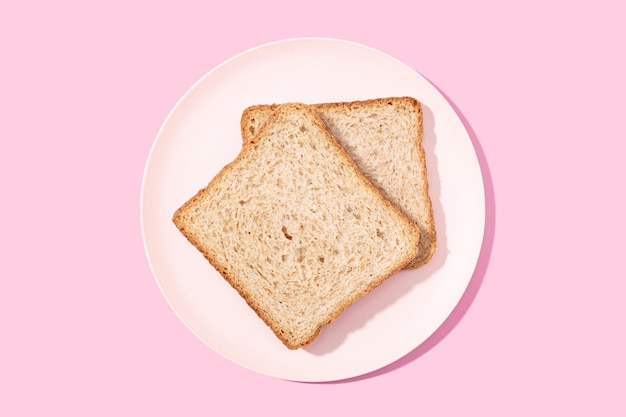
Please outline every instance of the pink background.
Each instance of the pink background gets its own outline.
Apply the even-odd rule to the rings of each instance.
[[[369,7],[363,2],[244,2],[233,0],[217,5],[197,1],[159,2],[114,0],[94,6],[82,1],[4,2],[0,9],[0,180],[2,184],[0,251],[0,416],[219,415],[418,415],[433,416],[626,415],[625,262],[626,208],[624,197],[626,137],[623,118],[626,82],[624,11],[616,1],[574,2],[532,0],[514,5],[495,1],[385,1]],[[424,75],[446,95],[460,114],[475,144],[484,173],[487,196],[486,238],[477,270],[461,303],[446,322],[427,342],[399,361],[364,378],[329,384],[294,383],[256,374],[221,358],[193,336],[169,309],[149,270],[140,235],[139,199],[142,174],[151,144],[167,113],[186,90],[207,71],[233,55],[269,41],[302,36],[335,37],[363,43],[393,55]]]

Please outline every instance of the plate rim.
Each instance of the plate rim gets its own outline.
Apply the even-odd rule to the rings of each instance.
[[[325,42],[337,43],[366,50],[390,60],[408,70],[433,88],[448,108],[447,110],[461,123],[462,128],[470,143],[473,151],[473,158],[480,174],[480,187],[482,192],[480,197],[481,215],[480,235],[477,254],[472,261],[473,268],[464,286],[460,296],[454,303],[454,307],[458,305],[471,281],[484,243],[486,220],[485,184],[482,169],[475,146],[465,125],[457,112],[444,94],[426,78],[410,66],[396,58],[384,52],[369,46],[354,41],[330,37],[293,37],[263,43],[244,50],[228,58],[212,68],[193,83],[175,103],[168,112],[157,132],[153,140],[144,165],[140,190],[139,214],[142,242],[146,258],[153,277],[163,297],[171,309],[182,323],[204,344],[216,353],[241,367],[245,368],[258,373],[282,379],[303,382],[329,382],[350,379],[371,373],[392,364],[416,349],[438,330],[452,313],[454,308],[447,313],[439,325],[428,335],[404,354],[385,364],[362,371],[336,377],[322,378],[293,378],[279,372],[272,373],[235,360],[213,346],[201,337],[190,325],[173,304],[161,282],[153,262],[148,243],[145,216],[146,205],[145,196],[152,161],[166,128],[174,115],[196,89],[216,72],[243,57],[255,52],[281,44],[307,42]]]

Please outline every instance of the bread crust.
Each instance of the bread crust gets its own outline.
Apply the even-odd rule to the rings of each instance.
[[[401,212],[410,218],[419,227],[421,235],[418,255],[406,265],[404,269],[414,269],[422,266],[430,262],[437,250],[437,235],[432,204],[430,197],[427,165],[425,151],[423,147],[423,116],[421,103],[413,97],[404,96],[398,97],[377,98],[365,100],[314,104],[310,105],[320,116],[338,109],[344,109],[348,111],[354,111],[360,109],[372,109],[378,106],[391,105],[405,105],[411,108],[415,113],[417,128],[412,139],[416,152],[416,165],[420,167],[422,182],[418,185],[423,191],[419,193],[421,201],[425,208],[419,218],[411,214],[411,208],[404,207],[385,191],[385,185],[379,186],[384,196],[394,202]],[[242,137],[244,144],[254,142],[257,133],[264,122],[279,106],[279,104],[262,104],[250,106],[244,110],[240,121]],[[410,183],[407,187],[407,193],[415,192]],[[340,146],[346,145],[339,140]]]
[[[396,206],[389,202],[361,171],[345,150],[329,132],[325,124],[309,106],[299,103],[287,103],[277,107],[255,136],[255,140],[245,144],[236,158],[228,164],[202,189],[180,207],[174,214],[172,219],[174,223],[187,240],[198,249],[207,260],[240,295],[288,349],[298,349],[312,342],[319,334],[322,328],[334,320],[350,305],[368,293],[395,272],[401,269],[417,255],[420,231]],[[359,178],[362,186],[375,196],[378,202],[402,224],[409,236],[409,247],[405,255],[372,280],[360,291],[354,293],[340,304],[335,305],[332,313],[325,320],[315,324],[315,328],[306,339],[295,340],[267,310],[259,301],[256,294],[252,291],[231,271],[231,267],[220,261],[216,255],[218,242],[206,242],[195,233],[187,218],[202,201],[210,197],[216,188],[229,183],[229,176],[235,167],[241,164],[252,164],[253,153],[267,138],[272,126],[285,114],[290,112],[299,112],[305,115],[314,126],[323,135],[323,139],[335,149],[355,176]]]

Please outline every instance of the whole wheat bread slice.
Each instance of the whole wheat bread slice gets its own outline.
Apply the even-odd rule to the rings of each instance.
[[[432,205],[429,192],[425,154],[422,144],[423,133],[421,104],[415,99],[410,97],[392,97],[361,101],[317,104],[312,106],[325,123],[332,134],[356,163],[360,169],[382,193],[412,221],[419,227],[421,235],[418,254],[405,268],[416,268],[425,264],[432,259],[437,247],[437,240]],[[278,105],[256,105],[245,109],[241,119],[241,128],[244,144],[255,141],[256,134]]]
[[[289,103],[278,107],[257,134],[255,140],[245,145],[235,160],[228,165],[203,189],[176,211],[172,219],[182,233],[242,296],[248,304],[288,348],[297,349],[311,342],[325,325],[335,319],[343,310],[407,264],[416,255],[419,230],[366,179],[349,156],[330,134],[323,122],[312,109],[303,104]]]

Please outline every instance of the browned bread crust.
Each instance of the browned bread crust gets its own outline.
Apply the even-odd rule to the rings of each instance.
[[[323,326],[334,320],[343,310],[366,294],[414,258],[418,250],[419,230],[367,180],[350,157],[328,131],[324,123],[311,108],[303,104],[289,103],[277,108],[256,135],[255,140],[245,145],[235,160],[226,166],[201,190],[174,213],[173,221],[182,233],[239,293],[247,303],[289,349],[297,349],[313,341]]]
[[[423,137],[423,120],[421,103],[412,97],[390,97],[359,101],[316,104],[312,105],[334,136],[373,184],[412,221],[419,227],[421,235],[418,255],[405,267],[411,269],[424,265],[432,259],[437,248],[437,237],[431,199],[430,199],[426,158],[422,143]],[[241,132],[244,143],[253,142],[258,131],[278,105],[257,105],[246,108],[241,116]]]

